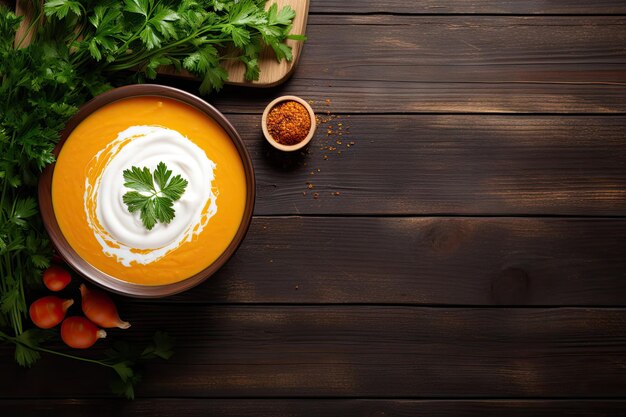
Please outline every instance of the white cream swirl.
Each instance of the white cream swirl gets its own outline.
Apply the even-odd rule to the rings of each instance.
[[[216,166],[201,148],[177,131],[157,126],[132,126],[118,134],[117,138],[95,155],[89,165],[85,186],[84,207],[88,222],[105,254],[114,257],[125,266],[131,266],[132,262],[148,264],[159,259],[200,233],[217,210],[217,191],[212,188]],[[124,186],[123,171],[133,166],[149,168],[152,172],[159,162],[164,162],[174,175],[180,175],[189,182],[181,198],[174,203],[175,217],[169,224],[157,223],[151,231],[143,226],[138,212],[130,213],[123,201],[123,195],[130,190]]]

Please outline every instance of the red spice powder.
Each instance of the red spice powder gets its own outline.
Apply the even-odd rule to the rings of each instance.
[[[291,100],[279,104],[273,107],[269,112],[267,118],[267,127],[268,131],[274,140],[279,143],[288,146],[297,144],[304,140],[309,133],[311,126],[311,121],[309,113],[303,105],[295,101]]]

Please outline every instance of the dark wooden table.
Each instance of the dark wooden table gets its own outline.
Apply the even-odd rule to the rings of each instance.
[[[18,369],[5,348],[0,365],[1,416],[59,415],[233,416],[577,416],[626,415],[626,3],[622,0],[337,1],[312,0],[306,47],[294,77],[283,86],[265,91],[230,87],[208,99],[229,117],[245,139],[256,167],[258,196],[255,217],[246,240],[232,260],[213,279],[185,294],[159,301],[120,300],[123,315],[134,324],[127,337],[142,342],[156,329],[168,330],[177,340],[176,355],[169,361],[150,364],[133,402],[112,398],[108,392],[109,371],[47,356],[32,370]],[[274,154],[261,138],[260,115],[266,103],[280,94],[295,94],[312,101],[324,120],[308,153],[291,157]],[[197,92],[197,83],[162,79],[165,83]]]

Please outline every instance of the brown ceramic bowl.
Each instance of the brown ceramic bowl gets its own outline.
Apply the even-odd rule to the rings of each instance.
[[[48,166],[40,178],[38,191],[40,208],[45,226],[55,247],[60,254],[75,271],[94,283],[108,290],[133,297],[152,298],[169,296],[190,289],[207,279],[226,263],[238,248],[246,234],[251,221],[255,198],[255,178],[250,157],[240,136],[223,114],[200,98],[181,90],[165,86],[145,84],[147,85],[133,85],[114,89],[96,97],[84,105],[68,122],[54,151],[55,156],[58,156],[66,140],[74,129],[93,112],[106,105],[119,100],[139,96],[159,96],[178,100],[203,112],[216,121],[227,133],[236,147],[244,167],[247,191],[243,217],[234,238],[224,252],[209,266],[200,272],[182,281],[164,285],[140,285],[120,280],[97,269],[80,257],[63,236],[53,210],[51,187],[55,164]]]

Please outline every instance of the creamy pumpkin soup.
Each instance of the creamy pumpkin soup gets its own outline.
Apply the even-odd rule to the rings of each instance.
[[[57,160],[52,181],[52,199],[55,217],[66,240],[82,258],[101,271],[123,281],[147,285],[160,285],[181,281],[201,271],[210,265],[225,251],[237,232],[245,209],[246,187],[244,168],[236,148],[227,134],[215,120],[191,106],[173,99],[149,96],[123,99],[100,108],[80,123],[68,137]]]

